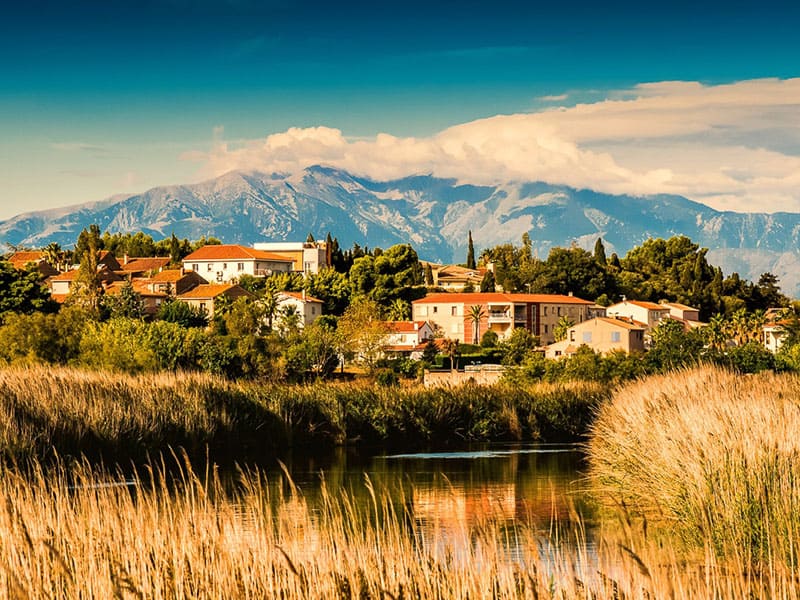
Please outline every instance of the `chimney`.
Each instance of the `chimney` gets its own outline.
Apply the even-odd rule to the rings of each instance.
[[[573,291],[569,291],[568,294],[569,297],[573,297]]]
[[[625,295],[622,295],[621,299],[624,304],[626,301],[627,300]]]

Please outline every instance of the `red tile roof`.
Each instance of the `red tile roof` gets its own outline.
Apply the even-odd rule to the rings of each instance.
[[[389,330],[394,333],[413,333],[418,331],[425,325],[426,321],[387,321],[386,323]]]
[[[299,300],[306,302],[311,302],[323,304],[323,301],[314,297],[307,295],[303,296],[302,292],[288,291],[279,292],[279,295],[283,294],[283,295],[292,297]]]
[[[661,304],[657,304],[652,302],[646,301],[630,300],[626,300],[626,301],[613,305],[613,307],[619,307],[627,303],[636,306],[649,310],[664,311],[668,311],[669,307]]]
[[[607,317],[595,317],[596,320],[605,322],[629,330],[646,330],[647,325],[631,319]]]
[[[241,296],[253,294],[235,284],[202,284],[183,294],[177,297],[179,299],[208,299],[215,298],[232,290],[237,291]]]
[[[573,296],[550,294],[525,294],[490,292],[492,293],[439,293],[431,294],[419,300],[412,302],[412,304],[425,303],[462,303],[471,305],[504,302],[550,304],[570,304],[591,305],[595,303]]]
[[[294,263],[293,259],[286,258],[280,255],[254,249],[239,245],[207,245],[200,248],[183,259],[184,262],[211,260],[265,260],[289,263]]]
[[[171,259],[168,257],[141,257],[139,258],[129,258],[127,263],[123,264],[121,270],[126,271],[131,271],[140,272],[157,270],[162,269],[170,263]]]

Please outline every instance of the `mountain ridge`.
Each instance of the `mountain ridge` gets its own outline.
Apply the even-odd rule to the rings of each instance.
[[[257,171],[233,171],[196,184],[159,186],[138,194],[121,194],[99,201],[42,211],[24,213],[0,222],[0,241],[13,245],[42,246],[54,241],[66,247],[73,244],[82,228],[96,222],[102,230],[129,232],[142,231],[159,239],[174,233],[180,237],[216,236],[228,243],[252,244],[259,241],[304,239],[310,231],[316,236],[335,235],[344,248],[356,243],[385,247],[398,243],[412,243],[422,258],[443,262],[460,262],[466,254],[467,233],[470,229],[479,248],[520,241],[522,234],[528,232],[538,256],[545,257],[550,248],[575,243],[588,249],[602,236],[608,251],[623,254],[649,237],[668,237],[682,233],[709,250],[709,261],[754,280],[767,269],[779,276],[785,292],[797,297],[800,285],[800,213],[737,213],[717,210],[681,196],[663,194],[648,196],[613,195],[539,182],[508,182],[491,186],[467,184],[430,175],[417,175],[385,181],[370,180],[335,168],[316,165],[294,173],[264,173]]]

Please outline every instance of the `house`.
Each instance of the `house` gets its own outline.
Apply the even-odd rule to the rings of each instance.
[[[133,289],[140,297],[142,301],[144,315],[153,316],[159,311],[162,304],[168,297],[166,293],[158,291],[152,291],[145,281],[132,280]],[[111,283],[105,290],[105,294],[111,296],[118,295],[127,282],[123,281]]]
[[[184,302],[206,314],[210,318],[214,317],[215,307],[223,296],[232,301],[242,297],[254,298],[254,295],[240,286],[235,284],[203,284],[195,287],[189,291],[176,297],[176,300]]]
[[[109,251],[104,250],[99,252],[98,259],[98,269],[103,267],[109,271],[121,271],[121,266],[113,253]]]
[[[291,272],[294,260],[279,255],[239,245],[206,245],[191,253],[183,259],[183,266],[187,271],[191,270],[203,276],[206,280],[218,283],[228,283],[233,282],[243,275],[248,275],[256,277],[266,277],[278,272]]]
[[[682,323],[686,331],[707,325],[699,319],[699,309],[688,306],[680,303],[672,302],[662,302],[661,305],[670,309],[669,317]]]
[[[125,275],[135,277],[149,276],[161,272],[170,264],[171,260],[169,257],[137,257],[131,258],[125,255],[123,257],[120,271],[122,271]]]
[[[45,281],[49,288],[52,299],[62,304],[71,292],[75,281],[79,277],[80,269],[72,269],[72,270],[52,276]],[[125,280],[121,275],[101,265],[98,268],[98,278],[100,282],[105,288],[117,282]]]
[[[280,312],[287,307],[293,307],[297,313],[301,318],[299,323],[301,327],[312,324],[322,313],[323,301],[307,295],[305,291],[297,292],[284,291],[277,294],[278,322],[280,319]]]
[[[493,331],[502,339],[508,338],[515,328],[525,328],[545,343],[554,342],[553,331],[561,318],[566,316],[576,323],[582,322],[588,318],[588,309],[594,303],[569,295],[492,293],[436,293],[412,302],[412,319],[420,321],[430,321],[444,332],[445,336],[466,343],[479,342],[485,331]]]
[[[762,331],[763,335],[762,340],[765,348],[774,354],[778,352],[784,343],[787,333],[785,327],[788,323],[787,319],[765,323],[762,327]]]
[[[292,261],[292,271],[308,274],[318,273],[320,269],[331,266],[331,254],[326,242],[315,242],[263,242],[254,244],[254,248]]]
[[[180,295],[185,293],[197,286],[209,283],[200,274],[194,271],[187,271],[183,268],[179,269],[170,269],[164,270],[145,280],[150,291],[155,292],[161,292],[170,295]]]
[[[461,292],[466,287],[470,285],[475,289],[479,289],[484,276],[488,270],[484,268],[469,269],[456,265],[435,265],[432,263],[427,263],[431,265],[431,272],[433,276],[433,285],[448,291],[456,291]]]
[[[25,270],[31,265],[35,266],[41,273],[47,277],[59,274],[58,269],[46,260],[44,252],[38,251],[18,251],[9,256],[6,260],[11,263],[14,268],[18,270]]]
[[[628,300],[623,297],[623,301],[619,303],[607,307],[606,312],[607,316],[612,317],[625,317],[638,322],[646,324],[648,331],[656,326],[661,320],[670,316],[671,310],[669,306],[646,301]]]
[[[646,329],[645,324],[621,317],[617,318],[605,317],[596,317],[570,327],[567,331],[566,339],[548,345],[545,349],[545,357],[555,359],[574,354],[581,345],[586,345],[596,352],[607,353],[615,351],[634,352],[644,352],[644,333]]]
[[[421,358],[425,346],[429,340],[434,338],[435,326],[427,321],[388,321],[386,324],[388,332],[385,339],[384,352],[389,353],[407,355],[415,359]]]

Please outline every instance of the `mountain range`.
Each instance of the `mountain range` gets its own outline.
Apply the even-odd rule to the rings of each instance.
[[[468,233],[471,229],[477,249],[507,242],[518,243],[527,231],[539,256],[544,258],[551,247],[573,244],[590,249],[601,236],[608,252],[621,255],[650,237],[668,237],[682,233],[709,250],[709,262],[753,280],[768,270],[779,277],[785,293],[800,297],[800,213],[724,213],[678,195],[631,196],[613,195],[537,182],[511,182],[490,186],[467,185],[433,176],[416,176],[388,181],[373,181],[333,168],[314,166],[292,174],[234,171],[203,183],[158,187],[136,195],[118,195],[105,200],[56,209],[21,214],[0,223],[0,241],[9,245],[36,247],[55,241],[66,247],[73,245],[82,229],[96,222],[104,232],[144,232],[159,240],[174,233],[181,238],[218,237],[226,243],[252,244],[261,241],[304,240],[309,232],[319,239],[329,232],[346,248],[354,242],[372,247],[411,242],[422,259],[443,262],[464,262],[466,255]]]

